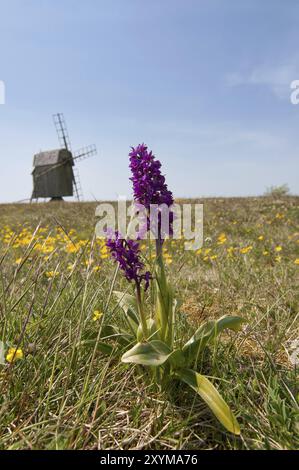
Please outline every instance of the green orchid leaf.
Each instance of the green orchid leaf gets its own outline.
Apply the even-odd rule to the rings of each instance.
[[[151,318],[149,318],[146,320],[148,332],[148,340],[158,340],[159,338],[158,329],[156,325],[156,321]],[[144,339],[142,326],[141,322],[138,327],[136,335],[137,339],[138,342],[142,342],[145,338]]]
[[[85,346],[93,348],[97,344],[99,344],[99,340],[104,341],[105,344],[107,344],[106,341],[109,340],[116,341],[119,345],[123,346],[127,346],[132,343],[134,339],[133,335],[112,325],[105,325],[101,328],[100,337],[99,336],[99,332],[96,330],[88,331],[83,334],[81,340],[77,345]]]
[[[119,305],[127,315],[129,309],[130,310],[136,315],[136,322],[138,325],[138,316],[137,314],[138,310],[137,305],[136,298],[130,294],[119,291],[113,291],[114,295],[118,298]]]
[[[234,331],[240,330],[243,322],[246,322],[243,318],[236,316],[224,316],[219,319],[214,321],[209,321],[203,324],[183,347],[183,351],[186,356],[190,359],[196,359],[200,353],[204,350],[208,343],[215,339],[224,329],[230,329]]]
[[[82,346],[90,348],[95,348],[105,355],[111,355],[114,351],[114,353],[118,353],[122,348],[122,346],[127,346],[131,343],[134,338],[133,335],[128,335],[126,332],[122,333],[118,329],[111,325],[104,325],[101,331],[100,339],[98,336],[98,332],[96,331],[84,336],[84,339],[78,343],[78,346]],[[119,344],[113,343],[109,344],[106,340],[114,340]]]
[[[113,292],[117,299],[120,307],[122,308],[126,316],[127,321],[133,333],[136,334],[139,324],[138,311],[136,299],[135,297],[127,293],[125,293],[118,291],[113,291]]]
[[[110,339],[115,340],[119,343],[123,345],[127,345],[133,342],[134,336],[131,334],[123,330],[112,325],[104,325],[102,328],[101,335],[101,339]]]
[[[217,390],[208,378],[190,369],[182,369],[176,373],[176,376],[188,385],[200,395],[200,396],[206,403],[217,418],[226,429],[232,433],[238,435],[240,434],[240,428],[236,418]]]
[[[182,351],[180,350],[174,350],[170,355],[168,359],[173,369],[176,369],[181,368],[186,366],[186,359]]]
[[[160,330],[160,335],[161,339],[167,343],[171,347],[173,346],[174,334],[173,332],[174,328],[175,317],[176,307],[176,302],[173,293],[173,289],[167,281],[164,267],[163,260],[162,257],[156,265],[155,272],[155,280],[156,302],[156,310],[155,314],[156,322]]]
[[[127,363],[131,363],[148,366],[159,366],[165,363],[173,352],[170,349],[164,342],[158,340],[154,340],[149,342],[143,343],[138,343],[132,348],[128,351],[122,356],[122,362]]]
[[[119,345],[115,345],[104,342],[103,341],[85,340],[86,341],[82,341],[77,344],[78,347],[83,347],[91,349],[94,349],[95,347],[104,354],[109,356],[114,349],[115,351],[119,349]]]
[[[104,342],[98,342],[97,345],[97,349],[102,353],[105,355],[111,355],[115,349],[113,346]]]
[[[161,325],[160,326],[160,337],[168,344],[171,349],[174,347],[174,331],[175,319],[178,305],[177,301],[174,297],[173,289],[168,286],[167,290],[163,293],[157,290],[156,301],[156,313],[155,315],[157,324]]]

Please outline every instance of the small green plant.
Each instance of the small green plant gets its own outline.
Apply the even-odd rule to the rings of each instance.
[[[265,196],[274,198],[278,198],[283,197],[289,195],[290,191],[290,190],[287,184],[282,184],[284,185],[276,186],[272,186],[266,189]]]
[[[161,212],[158,212],[156,219],[157,223],[157,234],[154,264],[151,271],[145,271],[145,264],[141,259],[139,242],[124,238],[117,232],[108,234],[107,246],[112,256],[118,263],[128,281],[133,283],[135,296],[121,292],[114,292],[123,311],[127,327],[125,331],[111,325],[103,327],[102,337],[115,337],[121,345],[125,345],[127,349],[121,358],[122,362],[147,367],[156,384],[161,387],[166,387],[171,380],[176,379],[188,384],[206,403],[225,428],[236,435],[240,434],[240,428],[236,418],[208,377],[197,372],[197,364],[206,347],[215,341],[216,337],[226,328],[238,332],[244,320],[237,316],[224,316],[216,321],[212,320],[202,324],[181,348],[178,344],[177,318],[177,304],[172,286],[167,279],[162,250],[165,235],[161,220]],[[165,204],[170,208],[173,202],[172,194],[167,188],[164,177],[160,173],[160,164],[143,144],[130,152],[131,167],[135,201],[146,208],[145,231],[149,226],[151,205]],[[154,303],[152,316],[147,315],[146,302],[146,293],[151,281],[154,285]],[[101,345],[103,352],[112,353],[113,347],[103,341]],[[169,218],[169,230],[170,234],[173,220],[173,213]]]

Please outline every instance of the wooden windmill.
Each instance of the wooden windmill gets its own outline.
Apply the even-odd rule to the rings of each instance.
[[[92,145],[83,148],[75,152],[72,152],[69,136],[63,114],[61,113],[53,115],[54,124],[58,135],[60,147],[59,149],[42,152],[34,155],[33,164],[34,168],[32,173],[33,177],[33,190],[31,200],[41,198],[49,198],[52,200],[61,200],[65,197],[75,196],[78,201],[83,200],[82,192],[78,170],[75,166],[75,163],[92,156],[97,153],[96,146]]]

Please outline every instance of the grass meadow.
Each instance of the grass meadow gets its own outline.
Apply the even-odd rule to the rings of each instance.
[[[280,198],[263,197],[257,198],[206,199],[199,201],[204,203],[204,244],[201,250],[186,252],[182,240],[168,240],[164,247],[168,273],[180,303],[179,316],[179,342],[187,338],[202,321],[228,314],[242,315],[247,321],[240,333],[224,333],[202,359],[198,369],[209,376],[238,418],[241,428],[241,436],[235,436],[225,431],[201,399],[185,386],[174,382],[168,392],[157,390],[149,380],[144,380],[142,368],[124,364],[99,347],[103,325],[113,322],[122,326],[122,313],[111,291],[128,289],[128,284],[118,273],[108,254],[103,240],[95,238],[95,203],[61,203],[0,205],[0,339],[7,347],[21,349],[19,360],[9,361],[9,350],[3,350],[4,364],[0,366],[0,449],[299,449],[299,392],[297,379],[295,342],[299,337],[299,198],[290,196]],[[149,257],[148,249],[145,244],[142,251]]]

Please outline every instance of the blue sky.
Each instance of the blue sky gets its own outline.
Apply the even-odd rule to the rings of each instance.
[[[0,52],[0,78],[6,85],[6,105],[0,105],[0,201],[17,201],[29,198],[32,190],[31,174],[33,153],[57,147],[57,139],[52,120],[52,113],[64,112],[74,150],[91,143],[97,144],[99,155],[81,163],[79,167],[85,200],[102,199],[131,194],[127,154],[131,145],[145,142],[162,161],[169,185],[176,196],[241,196],[262,194],[267,186],[287,183],[293,193],[299,193],[299,107],[290,103],[290,82],[299,78],[299,2],[294,0],[119,0],[12,0],[1,3]]]

